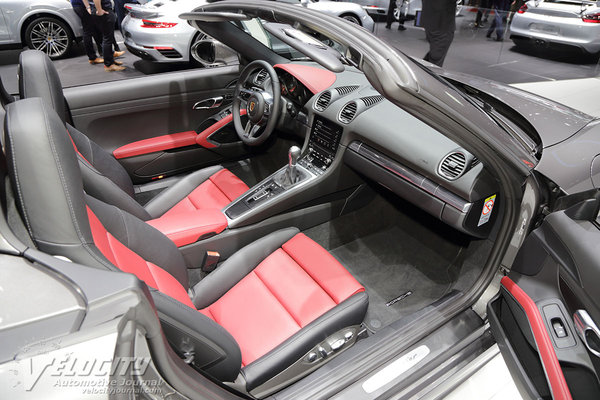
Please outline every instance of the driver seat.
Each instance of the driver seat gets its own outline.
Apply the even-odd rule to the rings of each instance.
[[[202,209],[222,209],[249,189],[245,183],[228,170],[220,166],[209,167],[190,173],[156,195],[143,206],[134,197],[135,190],[131,178],[115,157],[67,122],[70,118],[60,79],[58,73],[49,57],[43,51],[29,50],[20,54],[19,69],[19,89],[21,98],[39,97],[55,110],[66,126],[77,154],[86,193],[104,202],[115,206],[145,221],[166,215]]]

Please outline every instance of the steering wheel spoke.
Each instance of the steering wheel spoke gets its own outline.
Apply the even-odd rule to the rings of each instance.
[[[272,134],[276,127],[279,119],[281,90],[278,75],[270,64],[261,60],[256,60],[247,65],[240,75],[236,87],[232,106],[233,120],[236,131],[241,141],[250,146],[256,146],[261,144]],[[254,73],[263,68],[269,75],[270,79],[266,79],[262,87],[257,87],[251,80]],[[241,118],[243,114],[249,121],[244,124]]]

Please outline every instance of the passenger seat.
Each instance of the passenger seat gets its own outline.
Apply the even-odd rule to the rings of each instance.
[[[64,256],[75,262],[93,267],[134,274],[149,286],[167,338],[178,352],[193,358],[192,365],[219,380],[245,382],[246,389],[255,393],[268,393],[302,376],[353,344],[368,307],[368,297],[364,289],[348,271],[327,251],[293,227],[274,232],[241,249],[195,286],[190,289],[185,260],[176,246],[160,232],[129,213],[85,194],[77,157],[62,120],[43,100],[35,98],[18,101],[7,107],[5,142],[9,170],[18,206],[28,231],[37,247],[48,254]]]
[[[228,170],[220,166],[209,167],[190,173],[154,197],[144,207],[134,199],[134,187],[130,176],[118,161],[113,156],[74,127],[68,124],[70,118],[59,75],[52,62],[46,54],[37,50],[28,50],[20,54],[19,71],[19,88],[21,99],[39,97],[53,108],[66,126],[77,151],[85,189],[88,194],[128,212],[145,221],[176,213],[211,208],[220,210],[249,189],[245,183]]]

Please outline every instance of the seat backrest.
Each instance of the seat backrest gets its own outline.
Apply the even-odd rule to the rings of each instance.
[[[39,97],[53,108],[66,126],[77,149],[79,160],[83,175],[84,187],[87,193],[103,201],[116,206],[144,220],[150,219],[150,215],[134,199],[134,190],[132,181],[127,172],[115,158],[101,147],[68,123],[71,118],[65,100],[61,81],[57,71],[49,57],[43,52],[36,50],[29,50],[21,53],[19,63],[19,87],[21,99]]]
[[[0,104],[4,107],[8,104],[13,102],[15,100],[13,96],[9,94],[4,85],[0,76]]]
[[[241,364],[241,353],[235,340],[221,327],[197,311],[188,296],[189,283],[185,261],[175,244],[159,231],[132,215],[85,194],[75,149],[59,116],[40,98],[31,98],[9,104],[6,110],[6,119],[4,136],[8,168],[18,207],[28,231],[36,246],[47,254],[64,256],[75,262],[99,268],[133,273],[150,287],[157,309],[168,315],[170,321],[178,321],[198,332],[200,345],[204,351],[215,354],[210,363],[209,373],[222,380],[233,380],[239,372]]]

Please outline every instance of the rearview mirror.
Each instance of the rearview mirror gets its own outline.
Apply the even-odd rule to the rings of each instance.
[[[207,38],[198,41],[192,45],[191,54],[195,61],[196,61],[205,67],[212,67],[228,65],[239,64],[239,58],[236,52],[218,41],[211,38]]]

